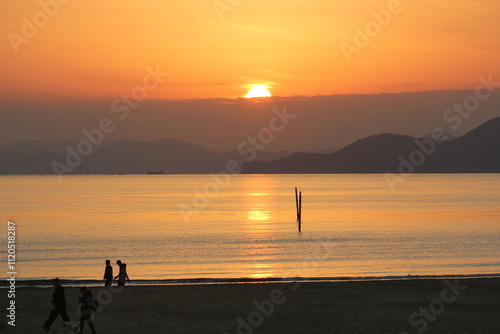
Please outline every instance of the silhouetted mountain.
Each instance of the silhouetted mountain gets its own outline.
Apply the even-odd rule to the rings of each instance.
[[[383,173],[387,172],[396,173],[481,173],[485,172],[492,173],[500,173],[500,117],[490,121],[461,137],[447,141],[422,138],[391,134],[381,134],[362,139],[332,154],[296,153],[287,158],[267,163],[261,162],[249,162],[243,166],[243,173],[280,173],[284,174],[291,173]]]
[[[76,153],[79,141],[70,141],[50,142],[46,141],[24,142],[14,142],[0,148],[0,174],[54,174],[53,163],[58,162],[60,168],[67,168],[72,170],[64,174],[145,174],[149,172],[172,174],[198,174],[225,171],[228,161],[235,160],[241,163],[245,162],[246,157],[235,151],[216,153],[203,146],[185,143],[172,139],[165,139],[153,142],[140,142],[128,140],[119,140],[105,141],[97,146],[92,146],[92,152],[86,156]],[[258,152],[256,159],[269,161],[288,156],[291,152],[264,152]],[[68,146],[74,151],[68,153]],[[65,160],[70,159],[70,164]]]
[[[255,160],[258,161],[268,162],[287,157],[293,154],[295,152],[285,151],[270,152],[266,151],[257,151],[257,154]],[[235,160],[241,163],[246,162],[244,157],[242,160],[242,155],[236,150],[232,150],[230,151],[221,153],[222,157],[223,155],[227,161],[231,160]]]
[[[445,170],[451,173],[465,173],[469,172],[500,173],[500,118],[494,118],[463,136],[442,144],[440,148],[439,155],[431,156],[429,160],[429,166],[423,166],[424,171],[429,172],[440,171]]]
[[[158,141],[146,143],[127,140],[120,141],[85,158],[80,166],[76,171],[77,173],[94,174],[143,174],[149,171],[163,171],[168,174],[170,173],[175,174],[183,173],[188,174],[205,172],[207,169],[216,168],[220,165],[216,154],[204,147],[180,142],[172,139],[166,139]]]
[[[421,138],[386,133],[362,139],[342,149],[330,154],[320,153],[257,152],[256,160],[243,165],[243,173],[374,173],[397,172],[438,173],[500,172],[500,117],[490,121],[461,137],[448,141],[437,141],[429,137]],[[243,155],[236,151],[217,153],[203,146],[185,143],[172,139],[165,139],[153,142],[140,142],[128,140],[116,140],[106,141],[95,147],[87,154],[88,147],[82,147],[78,149],[88,155],[81,157],[73,151],[68,154],[68,147],[77,150],[79,141],[49,142],[45,141],[27,142],[14,142],[0,148],[0,174],[54,174],[53,163],[57,162],[60,168],[68,168],[66,174],[145,174],[149,172],[172,174],[201,174],[225,171],[228,161],[235,160],[242,164],[248,159],[249,155]]]

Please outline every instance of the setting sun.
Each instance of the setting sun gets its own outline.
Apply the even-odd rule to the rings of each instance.
[[[246,98],[265,97],[270,97],[272,96],[270,92],[267,90],[265,86],[261,85],[256,85],[247,93]]]

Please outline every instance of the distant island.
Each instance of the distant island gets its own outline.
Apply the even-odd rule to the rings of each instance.
[[[165,139],[153,142],[141,142],[129,140],[116,140],[102,143],[90,154],[77,161],[70,151],[72,147],[77,147],[77,141],[50,142],[46,141],[26,142],[16,142],[0,147],[0,175],[40,174],[45,175],[54,174],[53,162],[64,162],[73,159],[72,174],[206,174],[224,171],[228,162],[235,160],[242,166],[241,172],[245,174],[361,173],[500,173],[500,117],[487,122],[470,132],[458,138],[453,138],[443,130],[436,129],[424,138],[385,133],[361,139],[339,150],[331,150],[322,153],[278,152],[258,151],[254,161],[248,161],[249,155],[243,155],[237,150],[219,153],[202,146],[186,143],[173,139]]]

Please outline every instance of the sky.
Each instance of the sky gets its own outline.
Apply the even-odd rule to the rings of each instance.
[[[108,2],[93,0],[51,0],[3,0],[0,4],[2,47],[0,58],[2,65],[1,89],[3,98],[22,98],[25,94],[42,99],[51,98],[87,99],[112,98],[127,91],[143,78],[146,67],[160,65],[162,70],[170,73],[168,81],[151,94],[151,98],[162,99],[207,98],[232,98],[245,95],[250,84],[267,84],[273,95],[285,96],[418,91],[441,89],[472,88],[479,73],[499,72],[498,57],[500,53],[500,1],[480,0],[401,1],[396,14],[392,14],[388,24],[348,63],[340,46],[343,41],[355,47],[356,27],[363,29],[374,19],[373,12],[387,11],[389,1],[265,0],[218,1],[208,0],[173,1],[155,0]],[[43,8],[39,3],[55,3],[55,13],[27,43],[17,44],[17,54],[8,33],[22,36],[23,16],[33,23],[45,23],[37,13]],[[216,10],[215,5],[220,3],[229,6]]]
[[[137,109],[161,115],[162,111],[177,105],[172,101],[190,100],[189,104],[180,109],[192,116],[204,112],[205,104],[191,102],[215,98],[209,105],[214,111],[209,115],[210,123],[231,125],[219,114],[226,104],[240,105],[237,101],[254,85],[263,85],[274,95],[287,99],[300,96],[311,101],[300,105],[303,110],[315,109],[314,116],[304,116],[300,124],[320,124],[323,119],[338,119],[355,129],[357,120],[369,114],[387,124],[391,123],[384,111],[389,106],[382,104],[368,110],[340,108],[332,98],[319,105],[314,96],[440,91],[474,89],[478,84],[478,77],[491,75],[500,82],[500,1],[492,0],[358,0],[304,0],[201,0],[179,1],[152,0],[115,2],[90,0],[4,0],[0,2],[0,67],[0,122],[10,133],[0,138],[0,144],[12,140],[77,138],[83,128],[101,116],[114,100],[141,93],[141,104]],[[435,115],[419,122],[419,128],[409,125],[394,130],[417,135],[431,125],[428,120],[440,118]],[[310,149],[342,145],[355,135],[345,135],[343,139],[321,145],[315,142],[299,145]],[[139,125],[143,132],[123,135],[145,139],[175,135],[169,130],[153,135]],[[81,131],[61,132],[54,125],[65,118]],[[399,117],[415,111],[407,109],[412,100],[399,103]],[[442,114],[445,102],[426,107]],[[49,124],[42,127],[29,121],[36,117]],[[338,110],[358,110],[357,116],[346,112],[340,119]],[[189,123],[183,123],[182,133],[194,131]],[[233,128],[233,133],[244,133],[249,128]],[[305,137],[310,128],[297,129]],[[52,119],[60,111],[64,118]],[[251,123],[252,115],[242,115]],[[441,101],[454,102],[443,96]],[[214,148],[225,145],[213,143]],[[186,137],[197,140],[194,134]]]

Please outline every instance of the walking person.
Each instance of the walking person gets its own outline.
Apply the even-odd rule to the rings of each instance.
[[[105,271],[104,275],[103,280],[105,280],[105,286],[110,286],[112,285],[113,277],[113,268],[110,264],[110,260],[106,260],[105,262],[106,264]]]
[[[52,309],[48,319],[43,326],[43,330],[50,331],[51,326],[59,314],[60,314],[64,322],[69,322],[70,320],[67,314],[66,309],[66,303],[64,291],[64,287],[62,287],[58,278],[53,279],[54,290],[52,299],[49,303],[53,303],[53,309]]]
[[[125,284],[125,282],[130,282],[130,280],[127,273],[127,266],[126,264],[121,262],[121,260],[117,260],[116,263],[118,264],[119,268],[119,274],[114,278],[117,279],[118,279],[118,286],[124,286]]]
[[[82,334],[85,322],[87,322],[93,334],[97,334],[95,328],[91,318],[92,314],[97,308],[97,302],[93,299],[91,291],[85,287],[81,287],[80,290],[81,294],[79,298],[81,315],[80,318],[80,334]]]

